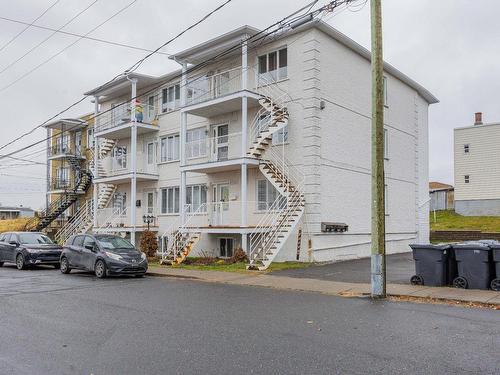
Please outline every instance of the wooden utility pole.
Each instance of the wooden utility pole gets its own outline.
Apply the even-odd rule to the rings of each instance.
[[[381,0],[371,0],[371,46],[372,54],[371,58],[372,74],[372,219],[371,248],[371,296],[374,298],[385,298],[386,294],[386,275],[385,252],[385,203],[384,164],[384,95],[383,72],[382,35],[382,27]]]

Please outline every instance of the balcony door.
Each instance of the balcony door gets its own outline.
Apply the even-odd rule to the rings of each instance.
[[[222,183],[213,185],[212,196],[212,225],[225,225],[229,224],[228,222],[229,200],[229,183]]]
[[[77,131],[75,134],[75,155],[80,156],[82,156],[82,133],[81,131]]]
[[[146,168],[145,168],[147,173],[155,173],[156,171],[156,160],[155,145],[154,141],[149,141],[144,144],[144,154],[145,158],[144,163],[145,161]]]
[[[223,124],[221,125],[212,125],[212,143],[213,141],[212,150],[212,161],[221,161],[228,160],[228,155],[229,141],[228,130],[229,124]]]

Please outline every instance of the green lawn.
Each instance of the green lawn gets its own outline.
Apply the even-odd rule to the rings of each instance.
[[[253,271],[247,271],[246,268],[247,263],[241,262],[230,264],[222,263],[218,264],[218,263],[206,265],[182,264],[175,266],[167,266],[170,267],[180,269],[211,271],[240,272],[255,272]],[[310,266],[310,263],[296,262],[276,262],[271,264],[271,266],[265,271],[267,272],[279,270],[290,269],[305,268]],[[154,267],[155,266],[159,266],[159,264],[155,262],[150,262],[149,265]]]
[[[462,216],[452,211],[436,211],[436,218],[433,212],[430,213],[430,224],[431,230],[480,230],[486,232],[500,232],[500,217],[494,216]]]

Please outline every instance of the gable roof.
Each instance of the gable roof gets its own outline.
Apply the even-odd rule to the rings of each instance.
[[[429,189],[432,193],[432,191],[447,190],[454,190],[454,187],[451,185],[439,182],[429,182]]]

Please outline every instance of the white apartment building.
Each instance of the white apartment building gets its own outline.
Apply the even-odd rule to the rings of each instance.
[[[454,168],[455,190],[455,211],[461,215],[472,216],[500,216],[500,150],[498,145],[500,141],[500,123],[483,123],[481,112],[476,112],[474,125],[454,129]]]
[[[153,216],[150,226],[162,240],[163,252],[172,261],[181,261],[188,253],[228,257],[239,247],[248,252],[253,267],[265,268],[274,260],[326,261],[368,256],[370,252],[371,126],[371,73],[370,52],[325,23],[313,21],[267,40],[246,40],[260,30],[245,26],[171,56],[182,68],[159,78],[133,73],[86,93],[95,99],[97,117],[94,133],[99,157],[94,174],[94,201],[93,230],[97,232],[119,232],[137,242],[147,225],[143,220],[147,214]],[[385,64],[385,102],[387,240],[389,253],[407,251],[410,242],[427,242],[429,234],[428,151],[428,106],[438,101],[431,93],[389,64]],[[234,47],[230,53],[221,53],[230,47]],[[192,69],[204,62],[204,68]],[[130,98],[140,98],[131,105]]]

